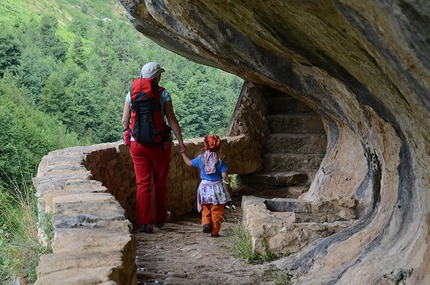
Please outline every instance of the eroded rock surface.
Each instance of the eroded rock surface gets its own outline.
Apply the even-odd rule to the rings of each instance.
[[[162,1],[120,0],[129,13],[131,21],[139,31],[165,47],[198,62],[214,66],[235,74],[248,81],[272,87],[299,99],[321,115],[326,129],[328,144],[325,156],[308,192],[302,198],[312,201],[326,197],[354,195],[358,201],[358,221],[352,226],[329,237],[317,240],[301,251],[278,261],[278,266],[296,275],[298,284],[390,284],[395,281],[410,284],[430,284],[429,216],[429,170],[430,76],[430,47],[429,43],[430,3],[424,0],[354,1],[350,0],[294,1],[184,1],[176,0]]]

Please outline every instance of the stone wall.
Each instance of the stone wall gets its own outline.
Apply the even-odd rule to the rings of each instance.
[[[295,199],[278,198],[268,199],[251,196],[242,196],[243,225],[249,232],[253,250],[263,255],[269,251],[279,257],[297,252],[301,250],[317,239],[328,237],[345,229],[357,222],[356,217],[355,210],[357,203],[356,199],[351,196],[344,196],[334,197],[330,199],[315,201],[310,201]]]
[[[136,284],[136,267],[135,263],[136,245],[134,234],[135,208],[135,179],[132,161],[127,148],[122,142],[81,147],[75,147],[54,151],[43,157],[39,166],[37,177],[33,179],[37,192],[40,215],[47,213],[52,214],[54,233],[52,245],[53,253],[43,255],[37,268],[37,285],[60,284]],[[185,165],[175,146],[173,147],[168,184],[168,207],[172,214],[178,216],[196,210],[196,189],[200,180],[198,171]],[[244,136],[224,137],[220,155],[225,157],[230,169],[230,173],[252,173],[261,167],[260,146]],[[186,141],[188,156],[193,157],[203,152],[202,138]],[[47,241],[48,234],[41,232],[41,236]]]
[[[54,151],[43,157],[39,165],[37,177],[32,179],[37,191],[39,213],[41,217],[51,213],[54,230],[52,245],[53,253],[43,255],[37,268],[37,278],[36,285],[63,284],[136,284],[136,242],[134,233],[137,228],[135,221],[135,194],[136,190],[134,170],[128,147],[121,142],[106,144],[102,144],[85,147],[75,147]],[[265,101],[256,92],[252,92],[254,85],[245,83],[231,121],[228,132],[230,136],[222,137],[222,146],[219,154],[227,163],[230,174],[250,174],[262,169],[261,143],[259,139],[266,128],[251,128],[257,123],[262,126],[267,120],[260,108]],[[167,205],[172,216],[179,216],[196,210],[196,190],[200,180],[198,170],[185,165],[175,145],[172,150],[168,183],[168,198]],[[185,141],[188,156],[192,159],[203,152],[203,137]],[[41,232],[41,238],[47,242],[51,242],[48,234]],[[246,131],[254,129],[252,133]]]
[[[42,215],[46,213],[51,214],[54,227],[52,247],[53,253],[42,256],[37,269],[38,278],[35,284],[136,284],[136,267],[135,263],[136,247],[135,237],[132,233],[132,223],[126,219],[127,214],[115,198],[101,182],[93,179],[91,172],[84,166],[87,161],[95,162],[95,158],[101,159],[98,163],[101,168],[108,167],[112,170],[118,162],[119,144],[103,144],[87,147],[75,147],[54,151],[43,157],[39,166],[37,178],[32,179],[37,191],[39,211]],[[41,233],[43,238],[47,238],[46,233]]]

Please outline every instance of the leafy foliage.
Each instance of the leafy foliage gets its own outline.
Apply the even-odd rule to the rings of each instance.
[[[264,262],[276,260],[278,257],[272,251],[268,249],[267,244],[263,243],[262,245],[265,250],[263,254],[261,254],[253,250],[252,243],[252,237],[249,231],[248,231],[239,223],[234,230],[236,239],[233,248],[233,252],[235,256],[243,259],[252,264],[258,264]]]
[[[223,71],[196,64],[160,47],[138,33],[127,18],[124,9],[117,0],[3,0],[0,6],[0,99],[0,186],[1,201],[15,201],[19,192],[14,190],[28,188],[35,174],[40,159],[50,151],[67,147],[117,141],[123,137],[121,119],[125,96],[133,79],[139,76],[142,65],[151,61],[159,62],[166,70],[160,83],[171,95],[176,115],[183,130],[184,138],[201,137],[210,133],[223,134],[227,127],[242,85],[242,80]],[[0,230],[11,221],[4,214],[0,219]],[[12,265],[10,259],[0,256],[0,265]],[[13,211],[9,213],[22,211],[21,206],[13,202]],[[4,277],[0,269],[0,281]]]
[[[36,269],[41,255],[52,252],[50,245],[53,238],[53,227],[49,217],[40,217],[43,219],[38,220],[37,209],[37,200],[34,194],[34,188],[21,187],[20,189],[16,183],[12,195],[2,190],[0,185],[0,211],[2,214],[0,217],[0,246],[2,249],[0,252],[0,284],[15,284],[14,279],[18,276],[33,284],[36,279]],[[42,244],[38,235],[38,230],[34,225],[39,223],[44,232],[47,240],[46,244]],[[14,184],[17,181],[10,181]]]
[[[148,61],[158,61],[166,70],[161,83],[171,94],[175,110],[185,138],[200,137],[210,133],[224,134],[229,121],[242,83],[240,79],[222,71],[196,64],[162,48],[138,34],[128,22],[123,11],[116,1],[56,0],[34,1],[28,7],[25,0],[10,1],[6,0],[0,8],[4,17],[0,23],[3,28],[0,33],[0,66],[2,82],[2,95],[7,97],[2,103],[1,125],[5,125],[0,134],[6,140],[1,150],[5,155],[0,160],[0,165],[6,165],[8,161],[18,161],[16,156],[23,158],[28,168],[34,170],[38,160],[50,150],[70,144],[59,142],[48,130],[55,130],[56,136],[62,137],[67,133],[69,137],[80,138],[72,144],[90,144],[120,140],[122,136],[121,118],[123,102],[132,80],[139,75],[141,66]],[[16,165],[3,168],[2,182],[6,175],[12,175],[19,169]],[[21,127],[14,132],[12,141],[8,130],[12,123]],[[49,135],[48,140],[60,143],[39,143],[45,140],[43,133]],[[39,137],[33,139],[29,134]]]
[[[10,32],[4,30],[0,32],[0,77],[3,77],[6,71],[13,73],[18,72],[16,70],[20,63],[21,49],[21,44],[14,34]]]
[[[5,70],[14,71],[15,85],[27,95],[25,99],[44,112],[57,117],[65,126],[67,131],[75,133],[86,142],[97,143],[121,139],[121,120],[123,101],[132,80],[139,75],[141,66],[148,61],[157,61],[166,69],[161,82],[173,96],[175,111],[183,129],[185,138],[200,137],[210,133],[224,134],[241,87],[242,81],[238,78],[219,70],[196,64],[162,48],[138,34],[123,15],[116,17],[108,14],[111,18],[102,18],[108,8],[106,3],[102,3],[98,6],[89,1],[52,1],[53,7],[62,6],[62,13],[70,16],[57,21],[56,14],[40,15],[11,27],[3,32],[4,44],[0,46],[0,53],[7,55],[4,60]],[[109,118],[108,122],[100,120]]]
[[[40,111],[34,110],[32,106],[25,100],[25,95],[14,84],[12,76],[5,76],[0,82],[0,101],[2,102],[0,106],[0,139],[3,143],[0,146],[0,184],[9,189],[6,182],[22,173],[31,175],[35,173],[35,169],[41,158],[44,155],[49,151],[55,149],[79,144],[76,134],[66,132],[64,126],[58,123],[56,119]]]

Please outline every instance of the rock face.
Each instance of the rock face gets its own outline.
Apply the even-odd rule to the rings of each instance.
[[[278,261],[277,265],[294,275],[297,284],[397,284],[430,284],[430,249],[429,176],[430,148],[428,127],[430,123],[430,2],[420,0],[354,1],[350,0],[292,1],[184,1],[174,0],[164,1],[120,0],[130,15],[130,20],[139,31],[163,46],[197,62],[213,66],[235,74],[252,83],[269,86],[298,99],[319,113],[323,119],[327,135],[327,151],[309,190],[303,198],[311,201],[333,197],[353,195],[357,200],[358,221],[352,226],[329,237],[318,239],[299,252]]]
[[[355,203],[355,198],[351,197],[342,197],[342,199],[309,202],[304,200],[277,198],[265,200],[264,199],[251,196],[242,196],[243,219],[242,223],[249,232],[251,238],[253,250],[263,255],[269,251],[279,257],[288,254],[295,253],[301,250],[314,240],[326,237],[345,229],[353,224],[356,216],[354,211]]]

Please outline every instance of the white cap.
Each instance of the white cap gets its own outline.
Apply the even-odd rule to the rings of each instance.
[[[153,79],[160,75],[163,71],[164,72],[166,71],[162,68],[161,68],[159,64],[155,62],[149,62],[142,67],[141,72],[141,77],[144,78],[149,78]]]

